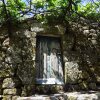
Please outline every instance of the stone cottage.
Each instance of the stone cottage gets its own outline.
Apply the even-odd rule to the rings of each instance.
[[[54,93],[58,91],[74,91],[87,90],[89,89],[94,90],[98,89],[98,87],[100,83],[100,30],[99,25],[98,23],[94,23],[83,18],[79,18],[81,19],[79,21],[66,23],[66,25],[58,24],[60,23],[55,24],[45,25],[42,23],[32,20],[33,19],[24,21],[17,26],[19,27],[14,27],[12,30],[13,35],[10,38],[5,27],[1,27],[0,30],[0,95],[2,95],[8,98],[16,96],[28,96],[37,93],[50,93],[50,91]]]

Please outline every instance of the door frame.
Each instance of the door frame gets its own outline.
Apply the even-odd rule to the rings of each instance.
[[[49,34],[49,35],[48,34],[42,34],[42,35],[41,34],[36,35],[36,52],[37,52],[37,41],[38,39],[37,39],[39,37],[55,38],[56,39],[57,38],[59,40],[59,43],[60,43],[60,48],[61,48],[62,70],[63,70],[63,84],[62,83],[60,85],[64,85],[65,84],[65,71],[64,70],[65,68],[64,68],[64,60],[63,60],[63,47],[62,44],[63,42],[62,42],[62,36],[57,34],[57,35],[52,35],[52,34]],[[39,84],[39,83],[37,83],[37,79],[35,78],[36,84]],[[43,79],[40,79],[39,77],[38,81],[43,80]],[[53,82],[53,79],[51,78],[51,81]],[[49,85],[54,85],[54,83]],[[47,85],[47,84],[44,84],[44,85]],[[35,60],[36,62],[38,61]],[[37,75],[35,74],[35,75]],[[44,80],[45,81],[45,79]],[[40,83],[42,85],[42,84]],[[37,55],[36,56],[37,56]],[[48,83],[49,84],[49,83]],[[59,84],[58,85],[59,85]]]

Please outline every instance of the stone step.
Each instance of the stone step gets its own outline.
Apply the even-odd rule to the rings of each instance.
[[[9,99],[9,96],[8,97],[0,95],[0,100],[96,100],[100,100],[100,91],[86,91],[88,92],[84,91],[80,91],[82,92],[71,92],[63,93],[48,95],[33,95],[29,97],[24,97],[14,96],[10,97],[11,98],[13,99]],[[3,98],[8,98],[6,99],[1,99]]]
[[[29,97],[20,97],[16,99],[18,100],[100,100],[100,91],[92,91],[86,92],[82,91],[84,92],[70,92],[57,94],[49,95],[36,95]]]

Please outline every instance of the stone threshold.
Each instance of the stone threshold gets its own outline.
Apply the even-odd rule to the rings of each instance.
[[[29,97],[22,97],[16,96],[12,96],[12,99],[10,100],[100,100],[100,91],[83,91],[79,92],[70,92],[62,93],[47,95],[42,95],[36,94]],[[0,98],[4,97],[1,95],[0,95]],[[0,99],[1,100],[3,99]]]
[[[80,92],[71,92],[63,93],[48,95],[35,95],[32,97],[20,97],[16,99],[18,100],[100,100],[100,91],[91,91],[85,92],[87,91],[84,91]]]

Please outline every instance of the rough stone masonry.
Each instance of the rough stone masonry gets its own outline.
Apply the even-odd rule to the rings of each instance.
[[[28,25],[24,23],[25,24],[22,23],[19,28],[12,29],[13,33],[11,38],[9,37],[8,36],[6,28],[4,27],[0,29],[0,94],[3,98],[3,100],[9,100],[17,96],[28,96],[34,94],[36,89],[35,78],[35,69],[36,63],[35,59],[36,55],[36,36],[39,35],[54,36],[58,36],[61,38],[62,44],[63,59],[64,73],[64,80],[65,82],[64,87],[63,85],[65,91],[70,91],[91,90],[97,90],[100,83],[100,31],[99,24],[97,23],[93,23],[83,18],[80,18],[80,21],[76,22],[69,22],[67,27],[60,25],[44,25],[35,21],[28,21]],[[56,92],[63,88],[60,86],[55,85],[50,89]],[[39,86],[40,90],[47,89],[47,87],[45,86]]]

